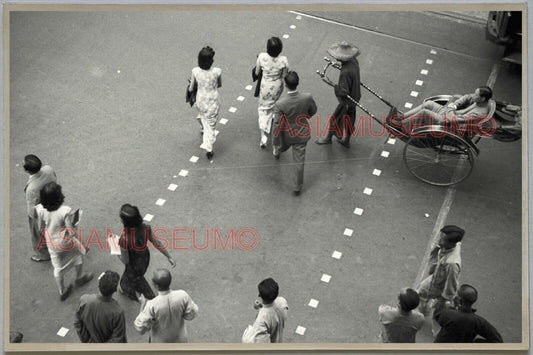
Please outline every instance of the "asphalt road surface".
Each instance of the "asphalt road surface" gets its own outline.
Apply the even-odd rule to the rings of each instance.
[[[503,143],[484,138],[478,145],[481,151],[470,178],[451,190],[418,181],[405,167],[402,156],[404,142],[391,143],[374,122],[347,149],[334,142],[331,146],[308,145],[303,193],[298,197],[292,196],[292,158],[289,152],[276,161],[269,150],[258,147],[257,100],[247,86],[252,85],[250,71],[270,36],[280,36],[291,68],[300,74],[300,91],[312,93],[319,107],[314,127],[323,129],[337,102],[331,89],[316,75],[328,47],[339,39],[355,43],[362,51],[359,58],[362,80],[403,111],[406,103],[419,104],[426,96],[468,93],[492,80],[495,99],[521,103],[521,72],[500,62],[501,49],[485,40],[483,25],[434,13],[385,12],[367,13],[348,12],[314,13],[230,11],[192,12],[159,12],[20,12],[11,14],[10,61],[9,180],[9,273],[10,329],[23,332],[25,343],[79,343],[73,324],[75,308],[81,294],[98,292],[96,280],[78,289],[63,303],[59,299],[50,264],[30,262],[31,253],[23,190],[28,177],[19,164],[26,154],[33,153],[55,168],[68,205],[84,210],[81,226],[85,238],[95,241],[86,259],[86,268],[98,274],[108,269],[122,273],[121,261],[96,245],[99,238],[105,247],[106,228],[120,232],[119,207],[124,203],[136,204],[143,215],[152,214],[151,226],[166,230],[169,242],[175,229],[173,288],[186,290],[201,309],[197,318],[187,324],[190,342],[238,342],[246,325],[253,323],[257,284],[267,276],[276,279],[290,307],[284,341],[292,343],[380,343],[377,307],[383,303],[394,305],[400,288],[414,286],[436,223],[455,224],[464,227],[462,282],[472,283],[479,290],[478,313],[494,324],[507,343],[522,341],[522,170],[522,141]],[[228,123],[218,123],[214,162],[210,163],[199,146],[201,140],[195,109],[184,102],[185,86],[200,49],[207,44],[216,50],[214,65],[222,68],[221,115]],[[128,342],[148,342],[148,335],[138,335],[132,326],[139,304],[115,295],[126,312]],[[365,91],[361,102],[380,118],[388,112],[387,107]],[[249,232],[245,242],[215,248],[216,230],[223,238]],[[151,269],[170,266],[161,254],[152,249]],[[429,319],[417,341],[432,342]],[[199,245],[210,241],[204,251],[193,245],[193,233]],[[64,338],[56,335],[61,326],[70,329]],[[303,335],[295,333],[298,326],[306,328]],[[309,306],[311,300],[319,301],[316,308]],[[330,282],[320,281],[327,274]]]

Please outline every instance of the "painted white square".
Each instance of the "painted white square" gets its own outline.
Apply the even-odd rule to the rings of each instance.
[[[390,153],[387,151],[382,151],[381,156],[386,158],[389,157]]]
[[[406,102],[404,106],[405,107],[409,109],[412,108],[413,104],[408,102]]]
[[[365,187],[364,192],[364,194],[369,195],[371,195],[373,191],[371,188]]]
[[[321,278],[321,281],[327,283],[329,283],[331,279],[331,275],[325,274],[323,274]]]
[[[423,75],[428,75],[429,71],[428,73],[428,70],[424,69],[419,72]]]
[[[377,169],[374,169],[373,171],[373,175],[380,176],[381,174],[381,170]]]
[[[394,138],[389,138],[387,142],[389,144],[394,145],[396,141],[396,139]]]
[[[437,52],[436,51],[432,49],[430,52],[432,54],[437,54]]]
[[[353,234],[353,230],[348,228],[345,228],[344,235],[347,236],[351,237]]]
[[[429,59],[427,59],[426,62],[426,64],[430,64],[429,65],[433,64],[433,60]]]
[[[170,184],[168,187],[168,190],[175,191],[177,189],[178,185],[174,184]]]
[[[426,213],[425,216],[427,219],[429,216],[429,214]]]
[[[163,206],[165,204],[166,200],[159,198],[156,202],[155,204],[159,206]]]
[[[315,299],[311,299],[308,304],[309,306],[313,308],[317,308],[317,307],[319,303],[319,301]]]
[[[218,135],[220,132],[221,131],[215,130],[215,136],[219,136]]]
[[[354,210],[354,214],[361,215],[363,214],[363,209],[359,208],[357,208]]]
[[[296,17],[297,20],[301,20],[303,18],[299,15],[297,16]],[[305,329],[305,328],[304,327],[304,329]]]
[[[411,91],[410,96],[415,97],[416,97],[420,94],[419,93],[415,91]]]
[[[184,170],[182,169],[179,173],[178,175],[184,177],[186,177],[187,176],[189,172],[188,170]]]
[[[66,334],[68,333],[69,329],[64,327],[61,327],[57,333],[58,336],[65,337]]]
[[[252,85],[247,85],[245,88],[245,90],[251,91],[253,87]]]
[[[154,216],[150,214],[146,214],[144,218],[142,219],[148,222],[150,222],[153,218]]]
[[[192,156],[189,160],[190,162],[195,163],[198,161],[199,157],[195,156]]]
[[[294,25],[290,25],[291,30],[292,29],[295,29],[297,27]]]
[[[290,36],[288,34],[284,34],[282,37],[285,39],[288,39]]]
[[[306,330],[306,328],[301,326],[297,326],[296,330],[295,332],[300,335],[304,335]]]
[[[342,253],[338,251],[334,251],[332,255],[332,257],[336,259],[340,259],[342,255]]]
[[[234,113],[237,111],[237,108],[233,107],[230,107],[229,110],[229,112]]]
[[[221,118],[219,122],[224,125],[229,121],[225,118]]]
[[[423,85],[423,81],[419,80],[416,80],[415,84],[418,86],[422,86]]]
[[[238,96],[237,99],[237,101],[244,101],[245,98],[242,96]]]

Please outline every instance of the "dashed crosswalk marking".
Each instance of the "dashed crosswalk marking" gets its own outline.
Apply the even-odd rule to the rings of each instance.
[[[198,161],[199,157],[195,156],[192,156],[189,160],[190,162],[195,163]]]
[[[432,49],[430,52],[432,54],[437,54],[437,52],[436,51]]]
[[[306,328],[302,326],[298,325],[295,332],[300,335],[304,335],[306,330]]]
[[[253,86],[251,85],[247,85],[245,88],[245,90],[250,91],[252,90]]]
[[[396,139],[394,138],[389,138],[387,142],[389,144],[394,145],[396,141]]]
[[[292,29],[295,29],[297,27],[294,25],[290,25],[291,30]]]
[[[234,107],[230,107],[228,111],[232,113],[235,113],[237,110],[238,109]]]
[[[329,283],[331,279],[331,275],[325,274],[323,274],[321,278],[321,281],[327,283]]]
[[[221,118],[219,122],[220,123],[224,125],[229,121],[225,118]]]
[[[178,185],[174,184],[170,184],[167,189],[171,191],[175,191],[177,189]]]
[[[360,208],[356,208],[354,211],[354,214],[358,215],[362,215],[364,210]]]
[[[69,330],[68,328],[62,327],[58,330],[57,334],[58,336],[65,337]]]
[[[423,81],[421,80],[416,80],[415,85],[420,86],[424,85],[423,84]]]
[[[345,228],[344,233],[342,233],[346,236],[347,236],[351,237],[353,234],[353,230],[348,228]]]
[[[145,221],[150,222],[153,218],[154,216],[150,214],[146,214],[143,219]]]
[[[373,191],[371,188],[365,187],[364,191],[362,192],[367,195],[371,195]]]
[[[418,97],[419,93],[416,91],[411,91],[410,96],[414,97]]]
[[[332,255],[332,258],[339,259],[342,257],[342,253],[338,251],[334,251]]]
[[[372,174],[378,176],[382,175],[381,174],[381,170],[377,169],[374,169]]]
[[[159,206],[163,206],[165,204],[166,200],[160,198],[160,199],[157,200],[155,204]]]
[[[319,303],[319,301],[315,299],[311,299],[308,304],[308,306],[312,307],[313,308],[317,308],[317,307]]]
[[[387,151],[382,151],[381,156],[387,158],[389,157],[390,153]]]
[[[420,74],[424,75],[428,75],[429,71],[425,69],[422,69],[420,73]]]
[[[302,18],[299,14],[297,17],[296,15],[296,20],[301,20]]]
[[[184,177],[186,177],[187,176],[189,172],[188,170],[184,170],[182,169],[179,173],[178,175]]]
[[[412,108],[413,104],[409,102],[406,102],[404,105],[404,107],[409,109]]]
[[[244,96],[238,96],[237,99],[237,101],[244,101],[245,97],[244,99]]]
[[[427,59],[426,62],[426,64],[431,65],[433,64],[433,60],[431,59]]]
[[[288,39],[290,36],[288,34],[284,34],[282,37],[285,39]]]

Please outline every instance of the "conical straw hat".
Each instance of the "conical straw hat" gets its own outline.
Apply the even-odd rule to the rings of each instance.
[[[333,44],[327,51],[330,55],[334,57],[335,59],[344,61],[349,60],[356,57],[360,54],[359,48],[345,41],[341,41]]]

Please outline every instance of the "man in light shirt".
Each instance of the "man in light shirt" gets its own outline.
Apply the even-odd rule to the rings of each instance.
[[[261,301],[253,307],[259,309],[256,319],[252,327],[253,343],[279,343],[283,342],[283,333],[288,311],[288,305],[286,299],[280,296],[278,298],[279,287],[276,281],[271,278],[267,278],[259,283],[258,288]]]
[[[188,342],[187,332],[185,324],[185,320],[191,320],[195,318],[198,311],[198,307],[184,290],[171,290],[170,286],[172,278],[168,269],[158,269],[153,272],[152,281],[155,287],[158,291],[158,295],[154,298],[148,301],[142,296],[140,297],[141,303],[141,311],[134,322],[135,328],[142,334],[149,330],[150,334],[149,342],[158,343],[184,343]]]
[[[378,307],[379,320],[382,325],[382,331],[381,335],[383,343],[415,343],[416,338],[416,334],[422,326],[424,322],[424,315],[415,309],[419,304],[420,298],[416,291],[410,288],[403,288],[398,296],[398,307],[393,307],[386,305],[382,305]]]

